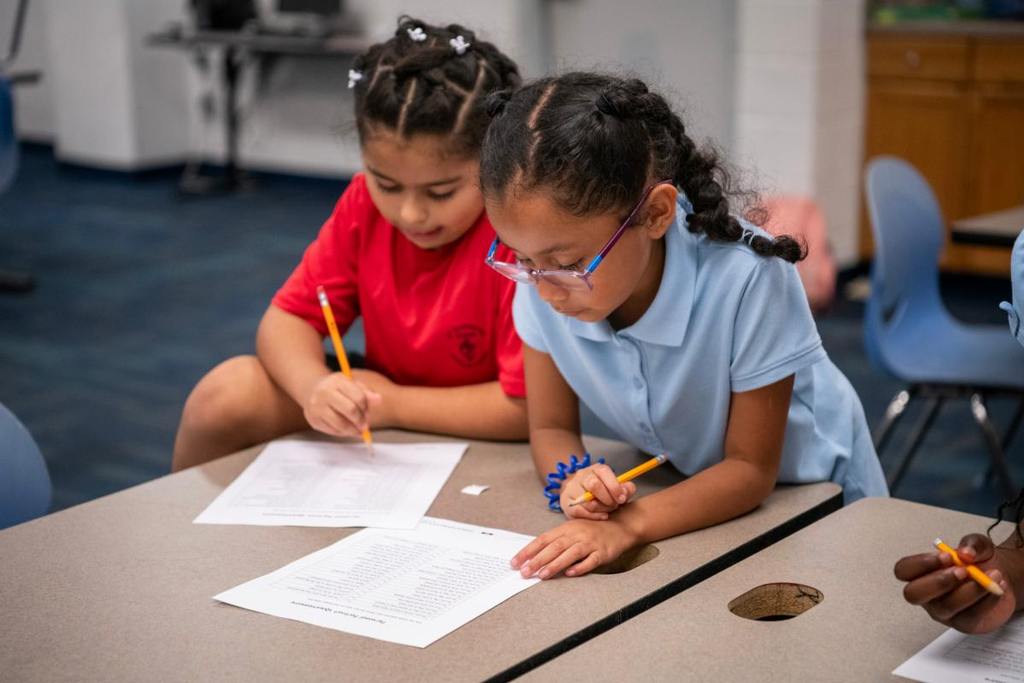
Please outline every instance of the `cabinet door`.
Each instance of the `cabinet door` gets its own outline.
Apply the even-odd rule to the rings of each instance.
[[[972,117],[972,139],[970,163],[975,172],[970,175],[968,207],[971,214],[985,213],[1024,204],[1024,84],[1011,84],[979,83],[973,96]]]
[[[971,100],[964,82],[952,81],[882,78],[871,78],[868,91],[865,162],[878,155],[887,154],[905,159],[919,170],[931,185],[939,201],[946,222],[968,215],[966,196],[968,165],[970,109]],[[861,256],[866,259],[874,252],[866,210],[861,225]]]

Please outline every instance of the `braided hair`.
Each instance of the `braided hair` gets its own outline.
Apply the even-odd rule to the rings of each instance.
[[[501,200],[509,189],[520,192],[541,188],[561,207],[576,216],[628,210],[639,199],[648,183],[668,178],[684,191],[694,209],[687,217],[689,230],[720,242],[733,242],[744,239],[756,253],[795,262],[807,255],[804,245],[789,236],[770,238],[748,232],[730,212],[728,175],[712,150],[699,150],[663,96],[649,91],[643,81],[600,74],[574,72],[533,82],[516,92],[498,92],[488,97],[487,110],[494,118],[486,134],[481,160],[481,183],[484,195]]]
[[[375,126],[383,126],[405,140],[418,133],[449,135],[454,151],[458,156],[471,157],[478,153],[489,121],[484,105],[485,96],[497,90],[518,87],[520,80],[516,64],[492,44],[478,39],[472,31],[457,24],[437,27],[407,16],[401,16],[394,37],[384,42],[375,44],[357,58],[349,75],[349,86],[354,89],[356,126],[362,144],[372,135]]]
[[[987,533],[991,538],[991,533],[1003,520],[1005,515],[1009,514],[1008,519],[1015,522],[1015,541],[1017,548],[1024,548],[1024,531],[1022,531],[1022,524],[1024,524],[1024,488],[1022,488],[1015,499],[1006,501],[1000,504],[996,521],[988,528]]]

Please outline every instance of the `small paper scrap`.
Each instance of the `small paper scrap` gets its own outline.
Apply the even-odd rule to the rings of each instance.
[[[471,484],[473,485],[468,485],[462,489],[462,493],[475,496],[478,496],[491,487],[488,485]]]

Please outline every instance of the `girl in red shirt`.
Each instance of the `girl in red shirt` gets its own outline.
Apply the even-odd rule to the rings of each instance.
[[[525,439],[527,435],[521,345],[510,316],[514,283],[491,275],[481,257],[494,237],[478,186],[479,150],[488,121],[483,101],[489,93],[519,85],[518,67],[494,46],[459,25],[437,27],[403,16],[394,37],[360,55],[349,74],[365,171],[354,178],[300,263],[272,300],[257,331],[257,355],[231,358],[215,368],[200,381],[187,400],[175,442],[173,469],[183,469],[282,435],[311,427],[330,436],[358,436],[365,427],[392,427],[485,439]],[[326,367],[323,346],[326,329],[316,296],[316,286],[324,285],[342,332],[362,315],[366,337],[366,367],[355,371],[352,381]]]

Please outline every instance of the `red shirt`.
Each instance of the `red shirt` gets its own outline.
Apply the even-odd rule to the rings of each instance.
[[[367,367],[385,375],[398,384],[440,387],[468,385],[498,380],[507,396],[525,396],[521,342],[513,326],[512,306],[515,284],[487,267],[483,260],[495,233],[484,213],[459,240],[435,250],[424,250],[414,245],[380,214],[370,197],[363,174],[356,174],[313,243],[306,250],[302,261],[273,298],[272,304],[305,320],[322,335],[328,334],[316,296],[316,285],[324,285],[342,334],[358,316],[363,315]],[[512,260],[507,249],[500,258]]]

